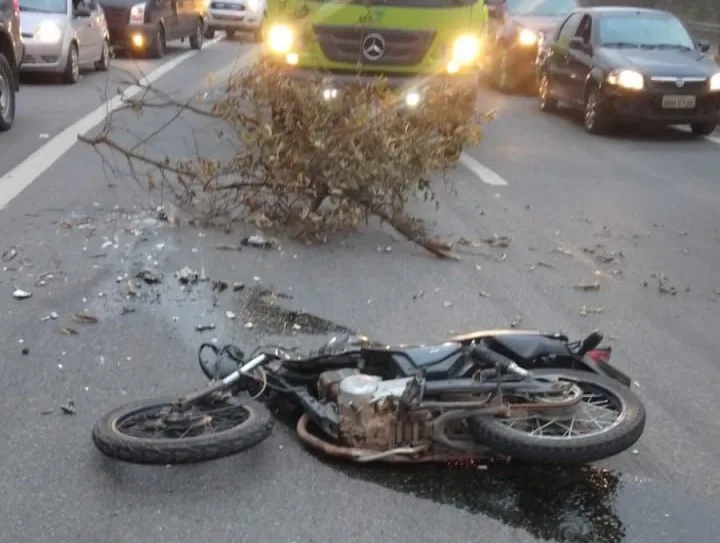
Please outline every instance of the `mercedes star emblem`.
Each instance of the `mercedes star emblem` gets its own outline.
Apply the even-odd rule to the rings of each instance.
[[[374,33],[370,33],[364,39],[362,45],[362,53],[365,58],[371,61],[376,61],[382,58],[385,52],[385,46],[386,46],[384,38],[380,34]]]
[[[675,83],[677,87],[677,88],[681,88],[684,86],[685,82],[683,79],[677,79]]]

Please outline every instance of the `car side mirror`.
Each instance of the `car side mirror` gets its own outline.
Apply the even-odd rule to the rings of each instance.
[[[704,40],[698,40],[696,44],[698,49],[702,52],[705,53],[709,51],[710,49],[710,44],[708,41]]]
[[[580,37],[575,36],[571,39],[569,43],[569,48],[572,50],[587,52],[590,50],[590,46]]]
[[[87,18],[91,17],[91,11],[89,8],[85,7],[79,7],[73,10],[73,16],[77,18]]]

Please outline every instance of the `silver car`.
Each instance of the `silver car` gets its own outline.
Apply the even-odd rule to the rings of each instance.
[[[209,39],[213,38],[216,30],[223,30],[229,38],[233,36],[235,32],[252,32],[253,40],[257,42],[261,41],[262,33],[262,27],[267,9],[266,0],[210,0],[206,23],[205,37]]]
[[[107,24],[103,10],[96,0],[19,0],[21,36],[25,47],[25,54],[20,72],[58,73],[64,82],[74,85],[79,79],[81,66],[104,71],[108,69],[110,60],[109,39]]]

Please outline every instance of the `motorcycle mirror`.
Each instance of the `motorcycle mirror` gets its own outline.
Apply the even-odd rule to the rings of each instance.
[[[588,352],[596,348],[602,341],[604,336],[598,332],[593,332],[583,340],[577,353],[578,356],[584,356]]]

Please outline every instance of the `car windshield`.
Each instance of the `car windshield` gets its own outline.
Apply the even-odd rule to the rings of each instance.
[[[627,14],[621,14],[603,15],[599,21],[599,42],[605,46],[621,46],[687,49],[694,49],[693,40],[681,22],[676,17],[663,14],[644,14],[635,12]]]
[[[19,11],[47,13],[67,13],[67,4],[66,0],[19,0]]]
[[[576,0],[507,0],[506,7],[507,12],[514,15],[554,16],[560,16],[568,14],[578,6]]]

